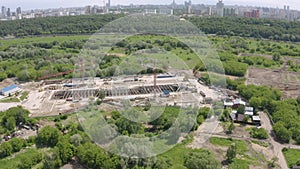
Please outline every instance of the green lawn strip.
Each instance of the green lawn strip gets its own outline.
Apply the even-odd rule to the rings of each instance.
[[[252,140],[251,143],[259,145],[263,147],[267,147],[266,148],[270,145],[266,142],[254,140]]]
[[[292,166],[297,164],[298,161],[300,161],[300,150],[296,149],[283,149],[282,151],[285,157],[287,163],[289,167],[293,167]]]
[[[252,164],[248,162],[248,161],[240,159],[234,159],[232,163],[227,167],[230,169],[249,169],[249,165]]]
[[[19,102],[21,101],[17,98],[7,98],[0,100],[1,103],[10,103],[15,102]]]
[[[20,97],[21,102],[22,101],[28,96],[29,92],[28,91],[24,91]]]
[[[233,143],[235,143],[237,147],[238,153],[243,153],[247,151],[248,151],[248,149],[246,143],[244,141],[231,139],[223,138],[212,137],[210,140],[210,143],[214,145],[224,146],[228,147]]]

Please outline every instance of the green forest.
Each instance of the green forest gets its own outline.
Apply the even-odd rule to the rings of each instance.
[[[300,22],[276,21],[278,20],[258,19],[231,17],[220,18],[212,17],[192,17],[187,19],[195,25],[202,31],[207,34],[248,37],[287,41],[300,42]],[[108,15],[90,15],[84,16],[50,17],[3,22],[0,25],[0,37],[11,36],[21,37],[35,35],[81,34],[93,34],[106,24],[116,19],[123,17],[125,15],[119,14],[121,15],[106,14]]]

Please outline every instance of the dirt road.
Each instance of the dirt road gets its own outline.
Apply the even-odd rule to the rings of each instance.
[[[288,167],[284,156],[282,152],[282,149],[287,146],[281,144],[275,141],[271,134],[272,132],[272,125],[269,118],[265,113],[261,112],[259,112],[261,119],[263,129],[264,128],[268,131],[270,138],[269,136],[269,141],[272,146],[273,144],[273,149],[275,154],[278,158],[279,159],[278,162],[281,168],[284,169],[288,169]]]

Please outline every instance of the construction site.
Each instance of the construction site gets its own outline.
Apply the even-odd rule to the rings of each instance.
[[[93,97],[96,98],[100,97],[100,93],[102,89],[77,89],[72,90],[67,90],[57,91],[53,94],[51,99],[55,100],[66,99],[73,99],[89,98]],[[142,87],[135,87],[128,89],[120,87],[118,88],[115,87],[111,89],[104,89],[103,91],[104,93],[107,98],[116,97],[128,96],[145,95],[154,93],[155,87],[153,86],[144,86]],[[172,84],[174,85],[160,85],[156,86],[156,90],[158,93],[162,93],[167,91],[170,92],[179,92],[180,88],[177,84]]]
[[[46,80],[49,78],[53,78],[54,76],[50,75],[44,79],[39,79],[42,81],[19,84],[18,85],[21,89],[28,92],[26,99],[17,103],[13,103],[14,106],[19,105],[31,111],[31,116],[54,116],[60,114],[71,113],[92,103],[98,100],[102,100],[104,107],[107,106],[113,107],[125,99],[130,101],[135,106],[143,106],[146,101],[150,101],[154,99],[161,105],[165,105],[188,106],[192,105],[199,106],[203,106],[207,103],[208,104],[213,100],[221,99],[222,91],[217,91],[199,83],[190,71],[182,71],[184,72],[179,72],[160,74],[151,74],[124,76],[119,76],[107,78],[84,78],[84,77],[77,79],[58,79]],[[9,103],[0,103],[1,107],[9,107]]]

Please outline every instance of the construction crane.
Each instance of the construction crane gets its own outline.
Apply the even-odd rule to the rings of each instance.
[[[75,70],[68,70],[70,71],[61,72],[57,73],[44,76],[38,78],[38,80],[43,80],[55,77],[62,75],[68,74],[73,72]]]

